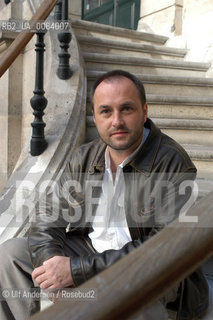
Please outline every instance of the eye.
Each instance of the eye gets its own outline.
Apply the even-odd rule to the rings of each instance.
[[[106,115],[110,113],[110,109],[102,109],[100,113],[104,115]]]
[[[129,105],[125,106],[124,105],[123,110],[125,112],[131,112],[133,110],[132,106],[127,106]]]

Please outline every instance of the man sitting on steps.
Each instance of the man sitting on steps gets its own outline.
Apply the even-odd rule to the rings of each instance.
[[[94,83],[92,91],[93,115],[96,126],[101,139],[81,146],[74,153],[63,174],[59,185],[46,195],[42,204],[37,204],[37,217],[31,228],[28,239],[11,239],[1,246],[1,265],[0,282],[1,288],[32,288],[35,284],[42,289],[54,289],[76,287],[110,266],[140,245],[177,217],[193,193],[192,188],[187,188],[184,196],[180,191],[183,181],[191,186],[196,176],[196,168],[183,148],[171,138],[161,132],[147,116],[148,109],[143,84],[132,74],[119,70],[114,70],[103,75]],[[208,287],[201,271],[197,270],[144,312],[140,319],[154,320],[169,319],[165,306],[174,307],[180,319],[197,319],[208,307]],[[1,320],[22,320],[39,310],[39,303],[33,299],[8,299],[1,302]]]

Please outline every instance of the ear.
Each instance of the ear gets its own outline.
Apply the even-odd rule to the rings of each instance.
[[[92,109],[93,120],[96,125],[95,115],[94,114],[94,109]]]
[[[146,102],[143,109],[144,113],[144,124],[146,122],[148,115],[148,106]]]

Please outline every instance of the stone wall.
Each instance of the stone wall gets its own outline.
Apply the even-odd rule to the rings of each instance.
[[[183,36],[186,42],[186,45],[190,50],[188,57],[189,58],[195,61],[196,60],[206,61],[213,60],[213,0],[184,0],[183,28]]]
[[[72,17],[76,19],[81,19],[82,9],[82,1],[77,1],[69,0],[69,7],[70,17]]]
[[[0,134],[1,138],[0,143],[0,190],[3,188],[7,180],[8,173],[8,169],[7,165],[8,161],[8,154],[7,150],[8,140],[8,76],[9,73],[8,70],[0,80],[0,102],[1,106],[0,111]]]
[[[156,33],[168,36],[170,37],[176,35],[180,35],[182,32],[182,26],[183,4],[183,0],[156,0],[152,1],[146,0],[141,0],[141,6],[140,19],[138,27],[138,31],[144,31],[152,33]]]
[[[186,56],[186,60],[194,61],[211,62],[213,65],[213,4],[212,0],[156,0],[152,1],[148,0],[141,0],[141,18],[138,25],[138,30],[164,35],[170,38],[167,44],[169,46],[188,48],[188,53]],[[212,67],[207,74],[207,76],[213,77]]]

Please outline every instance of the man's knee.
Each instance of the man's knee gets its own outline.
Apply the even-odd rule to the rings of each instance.
[[[27,256],[29,255],[27,243],[27,238],[13,238],[6,241],[0,245],[0,255],[1,265],[0,263],[1,268],[5,268],[6,267],[16,260],[24,260],[29,258]]]

